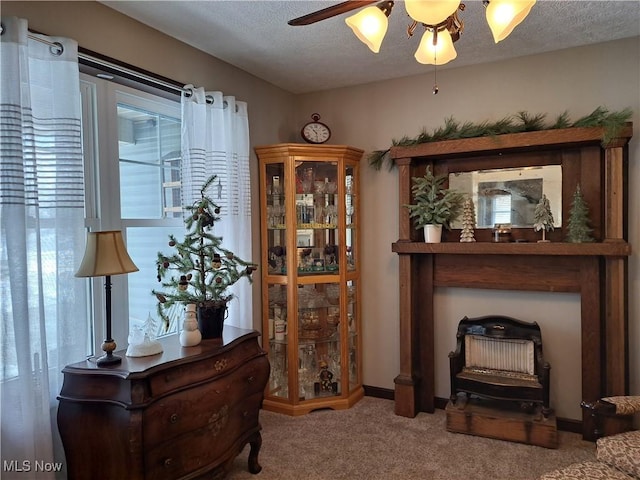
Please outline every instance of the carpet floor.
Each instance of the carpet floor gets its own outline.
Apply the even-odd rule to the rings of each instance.
[[[419,413],[414,419],[394,415],[394,401],[370,397],[366,397],[349,410],[319,410],[303,416],[293,417],[262,410],[260,414],[263,441],[259,459],[263,471],[254,476],[247,471],[248,445],[234,462],[227,480],[339,480],[406,480],[525,480],[536,479],[543,473],[576,462],[595,458],[595,444],[581,440],[581,435],[567,432],[558,432],[559,448],[552,449],[448,432],[446,428],[446,416],[444,410],[436,410],[435,414]]]

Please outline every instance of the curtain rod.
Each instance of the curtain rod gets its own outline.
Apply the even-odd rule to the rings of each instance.
[[[152,84],[181,93],[186,93],[188,97],[193,93],[191,89],[186,89],[170,82],[158,78],[108,61],[80,51],[78,51],[78,58],[86,63],[103,68],[107,68],[116,72],[125,74],[136,79],[140,79]],[[55,55],[59,55],[63,52],[64,48],[62,44],[58,42],[53,42],[33,33],[29,32],[27,36],[31,39],[50,46],[51,52]]]
[[[110,61],[92,54],[87,51],[83,52],[81,47],[78,48],[78,57],[85,65],[96,66],[102,69],[110,70],[136,80],[141,80],[146,83],[165,89],[171,90],[189,97],[193,95],[193,89],[180,86],[177,82],[173,83],[169,81],[142,72]],[[28,37],[33,40],[49,45],[52,49],[52,54],[60,56],[64,49],[62,44],[58,42],[53,42],[31,32],[29,32]],[[206,103],[214,104],[214,99],[211,95],[206,95]],[[224,107],[227,108],[227,102],[224,100]]]
[[[113,71],[126,75],[135,79],[142,80],[155,85],[181,93],[186,93],[188,97],[192,94],[192,90],[177,85],[147,74],[110,62],[106,60],[97,58],[89,54],[78,51],[78,58],[88,64],[102,68],[106,68]]]

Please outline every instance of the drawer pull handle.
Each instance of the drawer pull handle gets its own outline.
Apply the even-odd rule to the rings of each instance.
[[[170,423],[175,424],[178,420],[178,415],[175,413],[170,416]]]
[[[173,459],[172,458],[168,458],[164,460],[164,467],[169,468],[167,467],[171,467],[173,463]]]
[[[251,376],[247,378],[247,382],[249,383],[253,383],[255,379],[255,377],[253,376]]]
[[[229,361],[225,358],[216,361],[214,365],[214,368],[218,373],[227,368]]]
[[[245,411],[244,410],[243,415],[245,418],[249,416],[249,412],[248,411]]]

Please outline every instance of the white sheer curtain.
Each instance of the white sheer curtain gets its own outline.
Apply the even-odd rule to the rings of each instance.
[[[85,358],[88,348],[87,294],[85,281],[73,277],[83,254],[85,242],[83,168],[81,140],[79,77],[76,43],[68,39],[37,36],[50,42],[58,42],[60,49],[29,38],[26,19],[2,18],[3,31],[0,37],[0,281],[0,345],[1,447],[3,478],[53,478],[55,474],[36,471],[36,462],[63,462],[62,453],[54,440],[57,436],[55,417],[64,365]],[[31,467],[28,473],[17,474],[15,468]]]
[[[222,92],[205,92],[203,88],[195,88],[191,85],[187,85],[182,100],[182,205],[190,205],[200,197],[200,187],[213,174],[218,175],[208,194],[221,208],[221,221],[216,223],[214,234],[223,237],[223,245],[244,260],[251,261],[251,203],[249,163],[249,136],[247,106],[246,102],[237,101],[233,96],[223,96]],[[242,279],[231,288],[236,298],[229,303],[228,323],[243,328],[252,328],[252,309],[251,286],[246,279]]]

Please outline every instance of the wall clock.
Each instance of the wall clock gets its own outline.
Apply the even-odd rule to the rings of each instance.
[[[331,133],[330,128],[325,124],[319,121],[320,119],[320,115],[316,113],[311,115],[312,121],[307,123],[302,127],[301,134],[302,138],[307,142],[313,144],[322,144],[329,140]]]

